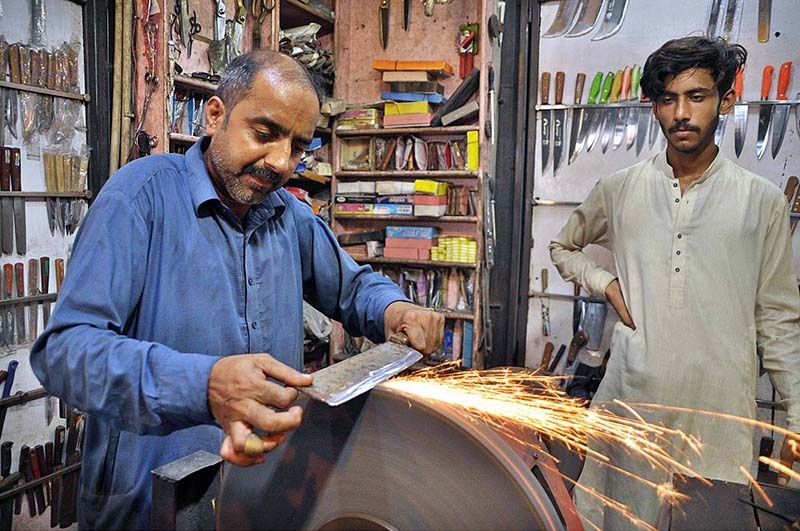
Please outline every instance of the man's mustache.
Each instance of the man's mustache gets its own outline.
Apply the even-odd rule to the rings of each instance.
[[[266,168],[261,167],[254,164],[250,164],[241,170],[241,174],[249,174],[263,179],[268,180],[274,184],[277,184],[281,182],[282,178],[281,174],[273,171]]]
[[[680,131],[700,132],[700,128],[685,123],[681,123],[673,126],[667,131],[670,133],[674,133]]]

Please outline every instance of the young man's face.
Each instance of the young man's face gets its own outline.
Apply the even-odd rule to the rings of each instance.
[[[223,202],[238,213],[247,211],[248,206],[262,202],[267,194],[283,186],[291,176],[304,150],[311,142],[318,117],[319,105],[314,90],[295,82],[285,82],[278,76],[264,72],[257,74],[247,95],[230,110],[218,99],[209,100],[207,111],[207,132],[213,139],[206,153],[212,179]]]
[[[667,80],[664,93],[653,105],[653,111],[671,147],[680,153],[698,153],[713,142],[720,113],[724,114],[729,112],[734,102],[733,91],[729,91],[721,100],[714,80],[707,69],[689,69]]]

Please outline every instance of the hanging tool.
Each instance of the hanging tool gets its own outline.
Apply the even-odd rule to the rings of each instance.
[[[565,158],[563,155],[564,151],[566,130],[566,109],[557,109],[553,111],[554,136],[553,147],[554,154],[553,161],[553,176],[556,176]],[[555,90],[555,101],[556,105],[562,105],[565,80],[565,74],[562,70],[556,73]]]
[[[649,120],[648,145],[651,150],[655,145],[656,141],[659,137],[660,128],[660,124],[658,120],[652,111],[649,116]]]
[[[608,38],[612,36],[618,32],[622,25],[627,8],[627,0],[608,0],[605,13],[603,17],[601,26],[597,33],[591,40],[596,41]]]
[[[56,293],[60,293],[65,273],[65,262],[63,258],[57,258],[54,263],[55,267]]]
[[[790,213],[796,217],[791,218],[790,225],[790,231],[793,235],[799,220],[797,216],[800,216],[800,190],[798,190],[795,196],[794,200],[791,204]],[[797,176],[789,178],[794,179],[797,183]]]
[[[28,296],[35,296],[39,295],[38,276],[39,268],[38,259],[30,259],[28,263]],[[38,335],[38,302],[32,302],[29,307],[29,333],[30,341],[35,341]]]
[[[766,151],[767,139],[769,134],[771,119],[771,105],[762,104],[759,113],[758,132],[756,148],[757,158],[760,160]],[[761,101],[768,100],[771,87],[772,77],[775,68],[771,65],[766,65],[763,72],[761,94]]]
[[[641,152],[647,137],[650,122],[653,118],[652,107],[641,110],[637,127],[636,152],[637,157]],[[640,100],[642,102],[651,102],[642,92]]]
[[[559,349],[556,355],[552,361],[547,369],[547,372],[554,373],[557,368],[559,363],[566,351],[567,347],[566,345],[562,344]]]
[[[12,201],[14,221],[14,229],[17,253],[21,255],[25,255],[27,250],[26,239],[26,225],[25,198],[21,197],[13,197]],[[12,148],[11,186],[13,191],[17,192],[21,192],[21,153],[19,148]]]
[[[745,143],[748,113],[749,109],[748,104],[742,102],[743,84],[743,67],[740,67],[736,75],[734,85],[734,90],[736,98],[736,102],[734,106],[735,138],[735,151],[737,158],[741,155]]]
[[[567,33],[577,20],[576,16],[583,0],[562,0],[559,4],[555,19],[548,30],[541,35],[544,38],[558,37]]]
[[[0,446],[0,473],[5,481],[7,479],[11,480],[11,485],[15,485],[23,476],[17,472],[13,477],[11,473],[12,456],[11,454],[13,443],[12,441],[4,441]],[[0,501],[0,529],[7,530],[12,530],[13,512],[13,506],[14,502],[13,497]]]
[[[494,68],[491,63],[488,68],[488,72],[487,79],[488,85],[489,107],[490,119],[488,122],[490,129],[489,137],[493,146],[496,144],[497,130],[497,102],[495,88],[495,77]]]
[[[214,30],[214,41],[220,41],[224,40],[226,31],[226,25],[227,9],[224,0],[217,0],[216,4]]]
[[[552,356],[554,349],[554,344],[550,341],[546,342],[539,367],[539,370],[547,370],[548,367],[551,361]]]
[[[233,37],[235,50],[235,56],[230,58],[231,60],[234,58],[239,56],[242,52],[242,40],[247,13],[247,9],[244,4],[243,0],[237,0],[236,5],[237,5],[234,17]]]
[[[24,344],[27,338],[25,319],[25,306],[21,304],[15,304],[17,338],[17,344]],[[16,297],[21,298],[25,296],[24,265],[21,261],[14,264],[15,278]]]
[[[12,304],[8,304],[1,310],[5,320],[5,341],[8,346],[15,344],[14,322],[15,318]],[[3,298],[10,301],[13,297],[14,277],[13,265],[8,263],[3,266],[4,283],[3,281]]]
[[[263,24],[266,18],[267,14],[273,10],[275,6],[275,0],[252,0],[251,11],[254,21],[252,31],[252,48],[257,50],[262,48],[262,37],[261,33]]]
[[[601,109],[592,110],[592,116],[587,139],[587,152],[591,151],[599,137],[603,123],[603,119],[607,110]],[[608,72],[603,82],[599,103],[601,105],[607,105],[615,76],[614,72]]]
[[[738,39],[738,35],[740,27],[742,13],[744,2],[743,0],[727,0],[727,4],[721,32],[719,35],[727,42],[730,44],[736,43]]]
[[[2,252],[5,254],[12,254],[14,245],[13,220],[14,220],[13,205],[13,201],[11,197],[0,197],[0,209],[2,220]],[[0,175],[0,189],[4,192],[11,191],[12,150],[10,147],[2,147],[3,153],[2,175]]]
[[[190,25],[189,4],[189,0],[176,0],[177,2],[176,7],[180,29],[180,39],[183,46],[188,47],[190,40],[189,31]]]
[[[541,134],[542,164],[542,175],[544,173],[549,161],[552,117],[552,110],[547,109],[542,111],[541,126],[542,129]],[[550,80],[551,76],[549,72],[542,72],[540,86],[542,106],[549,105]]]
[[[758,42],[764,43],[769,41],[771,10],[772,0],[759,0],[758,11]]]
[[[605,110],[603,130],[601,141],[602,152],[605,153],[611,141],[615,125],[616,108],[609,108]],[[618,102],[620,91],[622,86],[623,72],[622,70],[618,70],[614,78],[609,98],[608,103],[614,104]]]
[[[792,206],[794,202],[794,198],[800,182],[796,176],[790,176],[787,181],[784,191],[787,203]]]
[[[640,107],[636,106],[628,109],[628,114],[625,132],[626,142],[626,150],[630,150],[636,140],[639,117],[641,111]],[[631,72],[630,95],[630,101],[636,103],[639,101],[639,87],[641,70],[639,66],[635,64]]]
[[[461,79],[465,79],[474,69],[474,58],[478,51],[478,43],[477,39],[478,33],[478,23],[468,23],[459,26],[458,42],[459,64],[459,75]]]
[[[720,146],[722,141],[727,120],[727,114],[720,114],[718,117],[718,122],[717,126],[715,130],[714,141],[715,145]]]
[[[706,36],[712,38],[719,34],[717,28],[719,21],[719,16],[722,0],[711,0],[708,12],[706,28]]]
[[[604,0],[586,0],[582,3],[581,8],[571,29],[566,33],[565,37],[575,37],[587,34],[592,31],[596,25]]]
[[[772,157],[775,158],[780,150],[786,130],[790,108],[789,104],[777,104],[772,106],[772,123],[774,128],[772,134]],[[777,92],[777,100],[784,101],[788,100],[787,93],[791,73],[792,61],[787,61],[782,64],[780,71]]]
[[[627,126],[629,107],[620,107],[617,111],[612,143],[612,149],[615,150],[621,146],[624,139]],[[629,97],[631,80],[631,68],[626,65],[623,72],[622,83],[618,102],[623,104],[627,102]]]
[[[386,49],[388,43],[389,21],[389,0],[381,0],[379,8],[379,29],[380,43],[383,49]]]
[[[46,256],[40,257],[40,268],[41,290],[41,294],[49,294],[50,263],[50,259]],[[49,321],[51,305],[50,301],[47,300],[42,303],[43,328],[46,329]]]
[[[188,57],[191,58],[193,47],[193,43],[195,39],[195,35],[199,34],[203,27],[197,22],[197,18],[196,11],[193,11],[191,17],[189,17],[188,36],[188,45],[187,49],[188,53]]]
[[[572,112],[570,132],[569,153],[568,163],[571,164],[581,149],[585,138],[585,132],[582,131],[583,119],[586,110],[582,108],[573,108]],[[580,105],[586,77],[584,73],[578,73],[576,77],[576,81],[574,93],[574,105]],[[597,89],[599,90],[600,81],[596,79]],[[598,75],[601,81],[602,74]]]
[[[19,364],[18,360],[11,360],[8,365],[6,373],[6,377],[1,397],[7,399],[10,395],[15,378],[15,374]],[[7,409],[7,407],[0,407],[0,435],[2,435]]]
[[[30,461],[30,450],[27,445],[23,445],[20,449],[19,462],[18,460],[20,470],[24,475],[25,483],[31,483],[34,479],[31,462]],[[36,504],[35,490],[31,488],[25,491],[30,517],[34,517],[37,515]]]
[[[577,142],[574,149],[571,151],[569,163],[573,163],[577,156],[586,144],[593,117],[599,111],[591,108],[585,109],[580,109],[581,119]],[[589,96],[587,102],[588,105],[596,105],[603,79],[603,72],[598,72],[595,76],[591,86]]]
[[[541,300],[542,334],[545,337],[550,335],[550,298],[546,295],[548,288],[548,269],[543,267],[540,274],[542,295]]]
[[[403,0],[403,30],[408,32],[410,17],[410,8],[411,0]]]

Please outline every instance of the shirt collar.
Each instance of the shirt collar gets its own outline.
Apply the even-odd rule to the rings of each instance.
[[[718,150],[718,153],[712,162],[697,181],[694,182],[698,183],[702,183],[722,169],[726,159],[722,154],[721,150]],[[667,160],[667,154],[666,149],[655,156],[654,163],[658,170],[669,179],[675,179],[673,168],[669,164]]]
[[[202,206],[207,203],[214,203],[224,207],[214,187],[205,162],[204,153],[210,142],[210,137],[204,136],[187,151],[185,156],[188,173],[188,180],[193,207],[198,217],[202,215]],[[248,215],[251,219],[263,222],[273,217],[282,215],[287,206],[286,202],[280,196],[277,190],[268,194],[262,203],[250,207]]]

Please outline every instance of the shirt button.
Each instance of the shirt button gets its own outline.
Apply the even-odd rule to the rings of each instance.
[[[681,239],[682,238],[682,234],[679,233],[677,236],[678,239]]]
[[[678,273],[680,272],[680,268],[678,267],[679,268],[675,268],[675,272]],[[255,323],[254,324],[255,326]]]
[[[250,278],[248,278],[248,285],[252,286],[254,283],[254,281],[252,277]]]
[[[681,251],[677,251],[676,254],[677,255],[681,255]]]
[[[679,184],[675,183],[674,182],[673,187],[678,187],[678,185]]]
[[[679,197],[678,199],[677,197],[675,200],[675,203],[679,203],[680,201]]]
[[[251,326],[253,329],[257,329],[258,327],[258,326],[257,322],[253,322],[252,321]]]

